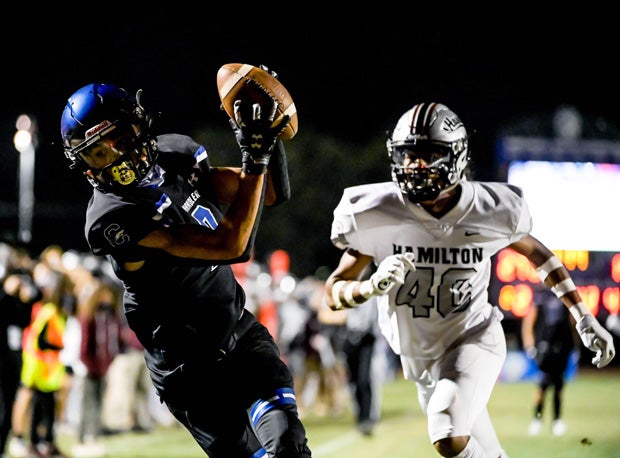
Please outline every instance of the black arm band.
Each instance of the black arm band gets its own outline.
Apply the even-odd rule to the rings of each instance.
[[[269,172],[273,183],[276,196],[275,202],[270,206],[276,206],[290,199],[291,194],[290,189],[287,158],[283,142],[279,139],[274,147],[268,167]]]

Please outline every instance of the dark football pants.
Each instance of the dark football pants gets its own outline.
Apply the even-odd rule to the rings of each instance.
[[[250,316],[254,323],[238,340],[234,349],[223,360],[216,362],[204,361],[199,371],[187,371],[184,382],[174,388],[177,393],[166,393],[162,396],[173,414],[189,431],[201,447],[211,458],[252,457],[271,457],[286,458],[311,457],[304,428],[298,417],[291,373],[280,357],[278,347],[265,327]],[[178,400],[176,394],[185,399]]]

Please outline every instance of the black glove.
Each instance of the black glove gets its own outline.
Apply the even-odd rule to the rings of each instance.
[[[289,122],[290,117],[286,115],[274,126],[272,126],[277,110],[277,104],[273,103],[267,116],[263,115],[261,105],[253,104],[251,108],[251,113],[245,113],[242,117],[242,100],[235,100],[234,109],[235,120],[230,121],[237,142],[242,153],[242,171],[249,174],[262,174],[266,173],[273,148],[279,135]]]

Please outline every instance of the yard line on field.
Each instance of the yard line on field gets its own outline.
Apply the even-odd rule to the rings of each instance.
[[[353,443],[357,440],[359,440],[360,434],[356,431],[352,431],[334,440],[324,443],[317,447],[312,447],[312,451],[313,457],[318,458],[329,455]]]
[[[366,439],[356,430],[353,430],[341,436],[337,439],[322,443],[318,446],[311,446],[313,458],[323,458],[332,454],[362,439]],[[388,419],[383,419],[379,421],[376,426],[383,429],[388,426],[387,430],[389,431],[389,425],[401,423],[409,414],[406,412],[405,414],[392,417]]]

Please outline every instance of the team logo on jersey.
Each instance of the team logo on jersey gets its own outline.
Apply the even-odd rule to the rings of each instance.
[[[130,237],[120,225],[115,223],[108,226],[103,232],[104,236],[109,243],[113,246],[119,246],[125,243],[130,241]]]

